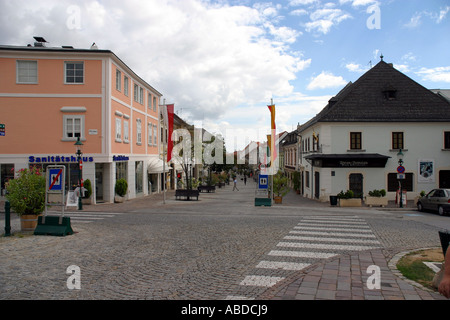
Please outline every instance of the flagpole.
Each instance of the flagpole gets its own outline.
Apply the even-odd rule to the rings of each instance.
[[[167,137],[165,123],[166,119],[163,120],[163,165],[163,204],[165,204],[166,196],[166,175],[165,171],[166,155],[166,149]],[[165,99],[163,100],[164,106],[164,108],[167,110]],[[167,112],[164,113],[164,118],[165,118],[165,115]]]
[[[274,152],[273,150],[275,143],[274,138],[272,124],[271,127],[271,144],[270,148],[271,152],[271,166],[272,170],[271,185],[271,203],[273,200],[273,184],[274,180],[273,167],[274,161],[273,156]],[[273,98],[271,98],[271,106],[273,106]]]

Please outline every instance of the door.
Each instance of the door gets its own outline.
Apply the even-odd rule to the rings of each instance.
[[[315,198],[318,199],[319,199],[320,195],[320,174],[319,172],[315,172],[315,182],[314,180]]]
[[[354,192],[354,196],[355,198],[359,198],[362,197],[363,193],[363,175],[359,173],[354,173],[349,175],[349,190],[351,190]]]

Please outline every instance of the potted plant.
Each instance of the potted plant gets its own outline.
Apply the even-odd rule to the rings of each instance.
[[[45,191],[46,181],[40,169],[34,167],[30,169],[22,169],[17,172],[17,178],[7,181],[6,186],[7,193],[6,197],[10,204],[13,211],[17,213],[21,221],[21,231],[34,231],[38,222],[38,216],[42,214],[45,208]]]
[[[276,204],[281,204],[282,202],[282,198],[290,191],[288,185],[288,178],[280,171],[278,171],[273,177],[273,184],[274,200]]]
[[[116,192],[115,198],[115,202],[122,203],[120,202],[124,202],[126,193],[127,193],[128,185],[126,180],[122,178],[117,180],[115,186],[115,194]]]
[[[420,198],[425,196],[426,194],[427,193],[423,190],[422,190],[419,195],[420,196],[416,196],[414,199],[414,205],[417,206],[417,203]]]
[[[84,193],[84,197],[82,200],[83,204],[91,204],[92,187],[91,182],[89,179],[86,179],[83,184],[84,189],[85,189]]]
[[[299,193],[300,195],[300,172],[296,171],[294,172],[293,173],[293,185],[294,189],[298,195]]]
[[[342,190],[337,196],[339,200],[339,206],[342,207],[357,207],[361,206],[361,199],[359,198],[354,198],[354,193],[352,190],[348,190],[344,193]]]
[[[387,206],[388,202],[387,198],[385,197],[387,192],[383,189],[379,190],[374,190],[369,192],[365,199],[365,204],[369,206],[370,207],[375,206],[379,206],[383,207]]]

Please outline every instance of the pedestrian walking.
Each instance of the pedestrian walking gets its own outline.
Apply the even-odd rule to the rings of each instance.
[[[244,184],[246,185],[247,178],[248,177],[244,176]]]
[[[233,192],[236,188],[238,192],[239,190],[237,187],[237,179],[235,176],[234,181],[234,183]]]

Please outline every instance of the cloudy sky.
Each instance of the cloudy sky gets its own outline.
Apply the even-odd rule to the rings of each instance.
[[[277,131],[291,131],[318,113],[332,97],[350,81],[355,81],[372,66],[379,62],[381,54],[399,70],[429,89],[450,88],[450,2],[446,0],[313,0],[260,1],[248,0],[56,0],[0,0],[0,44],[23,45],[34,42],[32,36],[42,36],[49,42],[49,46],[71,45],[77,48],[89,48],[94,41],[99,48],[112,50],[139,75],[164,95],[167,103],[174,103],[176,112],[191,123],[202,123],[207,130],[225,135],[227,130],[241,133],[238,149],[250,140],[259,138],[254,133],[270,129],[270,114],[267,107],[272,98],[276,108]]]

